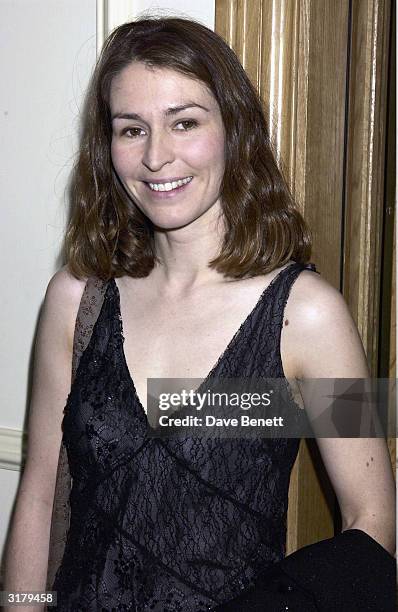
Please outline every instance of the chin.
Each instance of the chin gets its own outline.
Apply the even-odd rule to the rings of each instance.
[[[187,211],[182,207],[178,210],[174,210],[174,212],[171,207],[168,209],[153,211],[141,209],[144,215],[150,220],[154,227],[154,229],[163,230],[176,230],[187,226],[193,223],[206,212],[201,210],[193,212],[187,215]]]
[[[194,222],[196,218],[192,219],[180,218],[171,218],[165,215],[164,217],[150,218],[155,230],[163,231],[170,231],[180,229],[189,225]]]

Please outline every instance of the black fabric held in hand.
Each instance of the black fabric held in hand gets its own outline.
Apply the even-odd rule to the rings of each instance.
[[[257,582],[255,586],[241,594],[238,598],[216,608],[217,612],[277,612],[284,610],[291,612],[311,612],[315,610],[322,612],[394,612],[396,608],[396,566],[394,558],[370,536],[361,530],[351,529],[333,537],[302,548],[274,565],[273,569],[266,571]]]
[[[284,572],[306,590],[313,593],[318,609],[322,612],[334,612],[338,611],[357,612],[392,612],[396,610],[395,602],[396,582],[396,565],[394,557],[364,531],[357,529],[349,529],[333,537],[305,547],[288,556],[280,562]]]

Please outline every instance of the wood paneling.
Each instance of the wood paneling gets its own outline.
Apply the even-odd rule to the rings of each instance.
[[[386,0],[354,0],[352,4],[351,55],[349,70],[349,102],[347,122],[347,161],[345,191],[345,215],[343,283],[343,293],[358,327],[364,345],[372,375],[377,377],[378,356],[380,287],[382,252],[382,228],[385,172],[386,118],[389,31],[390,15],[390,2]]]
[[[334,494],[326,472],[320,459],[315,440],[301,440],[298,457],[292,470],[289,491],[289,504],[288,509],[286,550],[288,554],[306,545],[334,535],[334,517],[336,505]]]

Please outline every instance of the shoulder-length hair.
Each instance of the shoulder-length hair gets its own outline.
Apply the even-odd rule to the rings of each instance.
[[[219,253],[208,265],[228,277],[241,278],[264,274],[292,259],[304,263],[309,259],[311,248],[310,234],[275,159],[260,98],[235,54],[221,37],[200,23],[185,19],[169,18],[144,18],[119,26],[107,39],[95,69],[86,98],[85,115],[80,151],[71,181],[72,213],[65,237],[65,258],[71,272],[79,278],[94,275],[105,279],[122,276],[145,277],[151,272],[157,260],[154,248],[153,229],[150,221],[138,208],[123,188],[112,166],[111,153],[112,134],[109,101],[112,79],[134,60],[147,65],[172,69],[204,83],[218,102],[225,130],[225,169],[220,189],[225,231]]]

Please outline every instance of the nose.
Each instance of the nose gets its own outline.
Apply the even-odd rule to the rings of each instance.
[[[173,162],[175,157],[171,140],[168,135],[163,132],[152,132],[147,139],[144,152],[142,159],[142,163],[151,171],[155,172],[162,168],[165,164]]]

